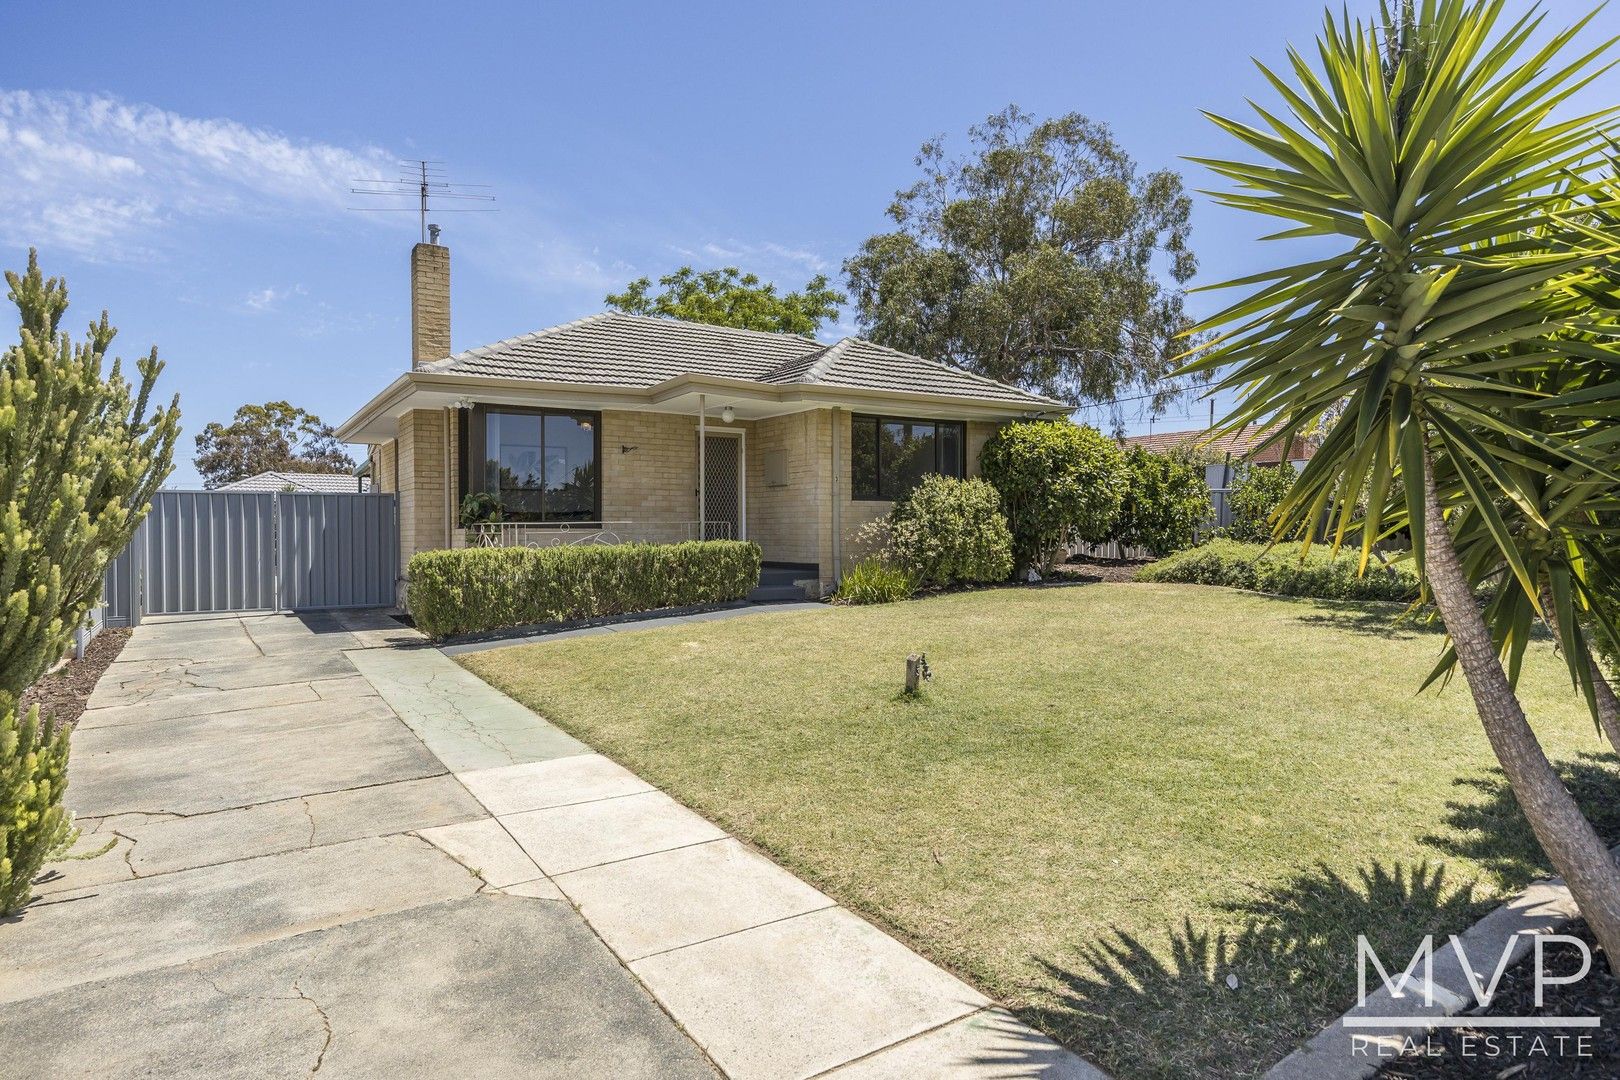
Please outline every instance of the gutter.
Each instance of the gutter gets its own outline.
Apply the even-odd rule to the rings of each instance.
[[[599,408],[619,405],[631,410],[653,408],[679,394],[716,389],[751,400],[785,405],[798,404],[827,407],[864,403],[883,403],[885,412],[901,412],[914,403],[919,416],[927,414],[927,406],[944,406],[965,414],[964,419],[1003,420],[1068,415],[1074,409],[1063,403],[1037,397],[1019,401],[817,384],[774,384],[698,374],[684,374],[647,387],[590,384],[478,375],[460,375],[429,371],[409,371],[401,374],[334,430],[343,442],[367,441],[354,435],[416,391],[477,396],[479,391],[508,392],[521,397],[542,396]]]

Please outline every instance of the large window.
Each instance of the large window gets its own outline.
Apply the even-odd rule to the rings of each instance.
[[[965,476],[965,425],[959,422],[898,419],[855,415],[852,429],[852,495],[857,500],[893,500],[905,494],[926,475],[934,473],[957,477]]]
[[[463,474],[464,491],[485,491],[499,499],[504,520],[524,522],[599,520],[599,487],[597,457],[600,414],[541,410],[479,408],[469,414],[463,451],[469,467]]]

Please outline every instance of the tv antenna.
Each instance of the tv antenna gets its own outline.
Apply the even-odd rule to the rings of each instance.
[[[359,211],[405,211],[419,213],[422,243],[428,242],[430,227],[436,243],[438,229],[427,222],[430,209],[437,213],[454,212],[498,212],[494,206],[444,206],[436,204],[447,201],[495,202],[495,195],[464,190],[470,188],[487,188],[491,185],[450,183],[442,160],[415,159],[400,162],[401,175],[392,179],[352,179],[353,184],[364,185],[350,188],[352,194],[396,200],[411,199],[415,204],[349,207]]]

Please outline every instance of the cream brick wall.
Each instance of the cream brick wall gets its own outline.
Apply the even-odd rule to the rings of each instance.
[[[424,362],[444,358],[451,354],[450,256],[448,248],[440,245],[419,243],[414,245],[411,254],[412,344],[413,365],[419,366]]]
[[[599,463],[603,521],[644,523],[694,521],[698,519],[696,417],[676,414],[608,411],[602,414],[601,459]]]
[[[766,560],[821,565],[828,555],[824,550],[830,539],[830,465],[831,431],[829,410],[817,410],[757,421],[750,436],[747,461],[749,536],[762,545]],[[766,487],[764,464],[766,454],[774,450],[785,451],[787,458],[787,484],[780,487]],[[824,578],[830,570],[830,561],[821,573]]]
[[[400,418],[396,442],[399,483],[398,498],[401,568],[402,574],[411,556],[418,552],[445,547],[446,525],[445,415],[443,410],[424,409],[411,411]]]

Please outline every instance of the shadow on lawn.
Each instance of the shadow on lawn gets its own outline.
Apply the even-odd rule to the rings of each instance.
[[[1150,939],[1119,933],[1076,949],[1066,958],[1038,958],[1047,978],[1019,1014],[1023,1021],[1052,1033],[1122,1080],[1256,1077],[1354,1003],[1356,985],[1356,936],[1363,933],[1381,957],[1410,957],[1424,935],[1458,932],[1499,904],[1495,896],[1515,891],[1550,871],[1504,780],[1495,773],[1458,782],[1474,796],[1453,801],[1445,821],[1455,832],[1421,838],[1438,853],[1476,859],[1496,878],[1494,894],[1448,878],[1444,867],[1426,861],[1394,866],[1377,862],[1348,876],[1322,865],[1224,909],[1229,929],[1213,930],[1186,922]],[[1560,769],[1571,789],[1610,844],[1620,837],[1620,771],[1613,756],[1592,754]]]
[[[1535,879],[1554,873],[1499,769],[1482,776],[1466,777],[1453,782],[1458,788],[1474,793],[1474,797],[1449,801],[1444,821],[1451,831],[1445,834],[1423,836],[1423,841],[1442,853],[1477,860],[1498,877],[1504,888],[1519,888]],[[1558,762],[1556,767],[1565,784],[1605,842],[1612,846],[1620,842],[1620,760],[1614,753],[1582,753],[1575,762]]]

